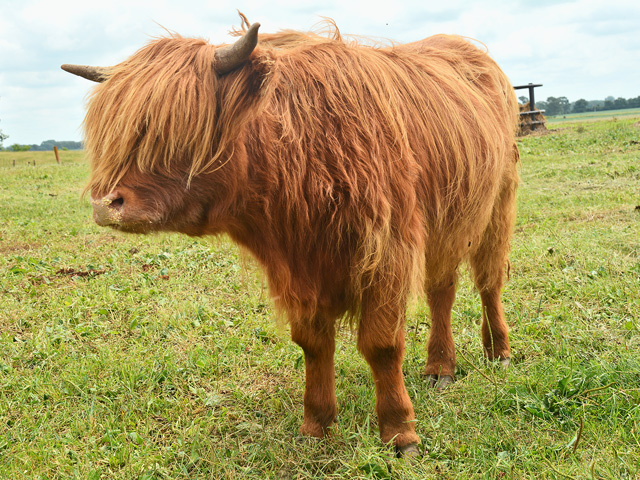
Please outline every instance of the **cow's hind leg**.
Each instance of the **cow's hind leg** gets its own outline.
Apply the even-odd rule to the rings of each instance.
[[[501,301],[501,291],[504,279],[504,271],[507,266],[510,243],[515,216],[515,191],[517,183],[517,173],[513,165],[512,178],[506,182],[498,198],[493,210],[491,220],[478,247],[471,256],[470,261],[476,286],[481,296],[483,315],[481,331],[485,356],[491,360],[500,360],[503,365],[508,365],[511,357],[508,334],[508,329]]]
[[[394,302],[372,305],[372,302],[364,302],[361,320],[358,331],[358,348],[371,367],[376,391],[376,409],[378,417],[381,438],[384,443],[393,442],[399,455],[410,457],[416,455],[419,438],[415,432],[413,407],[405,387],[402,369],[402,362],[405,350],[404,327],[404,306]]]
[[[329,319],[319,315],[308,321],[296,321],[291,324],[291,339],[303,349],[305,360],[306,381],[304,397],[304,417],[300,432],[302,436],[322,438],[326,435],[328,428],[333,422],[336,416],[335,378],[334,369],[335,334],[335,319]]]
[[[431,327],[427,350],[428,355],[425,373],[430,378],[430,386],[443,389],[453,382],[456,362],[456,357],[451,325],[451,313],[456,291],[456,273],[451,273],[445,280],[436,285],[427,285],[427,299],[431,314]]]

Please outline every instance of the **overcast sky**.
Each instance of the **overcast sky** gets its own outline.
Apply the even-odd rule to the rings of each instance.
[[[222,0],[114,0],[95,2],[88,0],[0,0],[0,130],[11,137],[4,143],[38,144],[44,140],[81,140],[85,98],[92,83],[63,72],[59,67],[64,63],[111,65],[123,60],[155,36],[164,35],[163,27],[185,36],[205,37],[215,44],[232,41],[228,34],[230,28],[239,24],[236,8],[244,12],[251,22],[260,21],[263,33],[284,29],[310,30],[324,15],[333,18],[343,33],[382,37],[401,42],[413,41],[438,33],[451,33],[472,37],[484,43],[514,84],[543,83],[544,87],[536,90],[536,98],[542,100],[550,96],[566,96],[571,102],[580,99],[602,99],[608,96],[629,98],[640,95],[640,0],[520,0],[473,2],[456,0],[383,1],[339,0],[312,1],[290,0],[240,0],[233,2]]]

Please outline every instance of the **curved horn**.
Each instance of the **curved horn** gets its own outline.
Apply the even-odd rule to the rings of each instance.
[[[219,75],[223,75],[237,68],[245,62],[256,46],[258,41],[258,35],[259,23],[254,23],[243,36],[234,43],[234,44],[216,49],[215,54],[215,62],[214,66],[215,70]]]
[[[60,67],[66,71],[73,74],[87,79],[99,83],[103,82],[109,78],[110,68],[100,67],[96,67],[81,65],[77,65],[65,64]]]

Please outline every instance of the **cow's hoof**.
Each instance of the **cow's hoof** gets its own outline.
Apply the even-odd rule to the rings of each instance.
[[[429,385],[432,388],[436,388],[439,392],[445,390],[448,386],[454,382],[453,376],[447,375],[443,375],[437,376],[439,375],[430,374],[432,375],[428,375]]]
[[[402,458],[406,460],[411,461],[420,458],[421,455],[417,443],[413,443],[400,447],[396,446],[396,454],[398,458]]]
[[[511,362],[511,358],[503,358],[505,359],[500,359],[499,363],[501,367],[506,369],[507,368],[509,367]]]

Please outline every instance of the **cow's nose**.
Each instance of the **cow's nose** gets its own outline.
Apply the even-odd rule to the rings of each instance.
[[[116,190],[100,198],[96,199],[92,197],[91,202],[93,209],[93,216],[94,220],[97,224],[102,226],[111,225],[116,225],[120,223],[122,219],[123,212],[125,201],[123,196]]]

